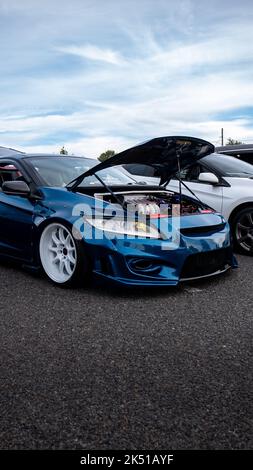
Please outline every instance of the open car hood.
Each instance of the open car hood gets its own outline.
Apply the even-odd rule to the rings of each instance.
[[[85,177],[92,175],[106,168],[133,163],[148,165],[155,168],[155,176],[161,177],[160,185],[170,180],[173,175],[179,170],[179,164],[181,169],[207,155],[214,152],[214,146],[210,143],[201,139],[192,137],[174,136],[167,136],[165,137],[158,137],[143,143],[119,153],[105,161],[93,167],[70,183],[68,186],[73,189],[78,186]]]

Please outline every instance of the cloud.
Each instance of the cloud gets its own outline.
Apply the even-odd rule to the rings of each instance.
[[[67,54],[71,54],[82,58],[91,60],[96,61],[100,61],[115,65],[123,65],[125,62],[122,56],[116,51],[109,49],[105,49],[92,45],[85,45],[83,46],[69,46],[65,47],[57,48],[58,51]]]
[[[225,136],[253,141],[251,104],[253,100],[252,8],[249,3],[246,12],[233,2],[215,7],[204,1],[198,3],[189,1],[169,2],[163,0],[139,2],[113,2],[88,1],[74,0],[70,7],[67,1],[47,0],[36,10],[31,1],[17,2],[0,0],[0,10],[5,20],[0,36],[3,58],[1,65],[3,70],[0,76],[0,143],[35,151],[56,151],[64,144],[71,152],[84,153],[95,157],[108,147],[118,150],[158,135],[185,134],[198,136],[217,142],[219,138],[220,128],[224,126]]]

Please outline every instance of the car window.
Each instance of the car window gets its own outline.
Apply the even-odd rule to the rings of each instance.
[[[0,188],[4,182],[9,181],[22,180],[24,181],[25,179],[21,171],[17,168],[15,166],[12,162],[2,161],[4,162],[0,162]]]
[[[64,187],[76,178],[98,164],[99,161],[90,159],[78,157],[53,157],[55,156],[48,157],[44,156],[39,158],[29,158],[29,162],[42,179],[44,184],[47,186],[58,187]],[[134,180],[126,175],[118,169],[114,168],[107,168],[96,173],[107,185],[120,185],[133,184]],[[101,184],[93,174],[91,176],[84,178],[80,186],[84,187],[91,186],[99,186]]]
[[[129,164],[124,164],[123,167],[124,168],[131,174],[134,176],[142,176],[153,177],[157,177],[160,175],[157,175],[157,170],[153,167],[149,165],[142,164],[136,163],[133,163]]]
[[[203,161],[211,168],[219,172],[222,176],[226,177],[238,177],[253,176],[253,165],[250,164],[228,155],[218,154],[212,154],[205,157],[203,157]]]
[[[204,167],[204,166],[198,163],[197,163],[181,170],[180,175],[182,180],[186,181],[199,182],[198,177],[199,179],[199,174],[204,172],[207,171]],[[179,175],[179,173],[177,173],[177,178]]]

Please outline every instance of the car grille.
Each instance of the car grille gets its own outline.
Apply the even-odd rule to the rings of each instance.
[[[190,255],[189,255],[184,264],[181,274],[181,279],[185,279],[199,277],[209,275],[224,269],[228,263],[230,253],[230,249],[221,249]]]
[[[199,234],[206,233],[210,232],[211,233],[222,231],[225,228],[226,224],[227,223],[220,223],[222,224],[208,226],[208,225],[200,227],[186,228],[181,228],[180,231],[183,235],[190,236],[198,236]]]

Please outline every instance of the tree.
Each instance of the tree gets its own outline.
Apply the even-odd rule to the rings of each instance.
[[[98,157],[98,160],[100,160],[100,162],[103,162],[115,155],[116,152],[113,150],[108,150],[104,152]]]
[[[63,145],[60,151],[60,154],[63,155],[68,155],[68,151],[65,149],[64,145]]]
[[[226,145],[238,145],[243,144],[243,142],[235,139],[229,138],[228,137]]]

